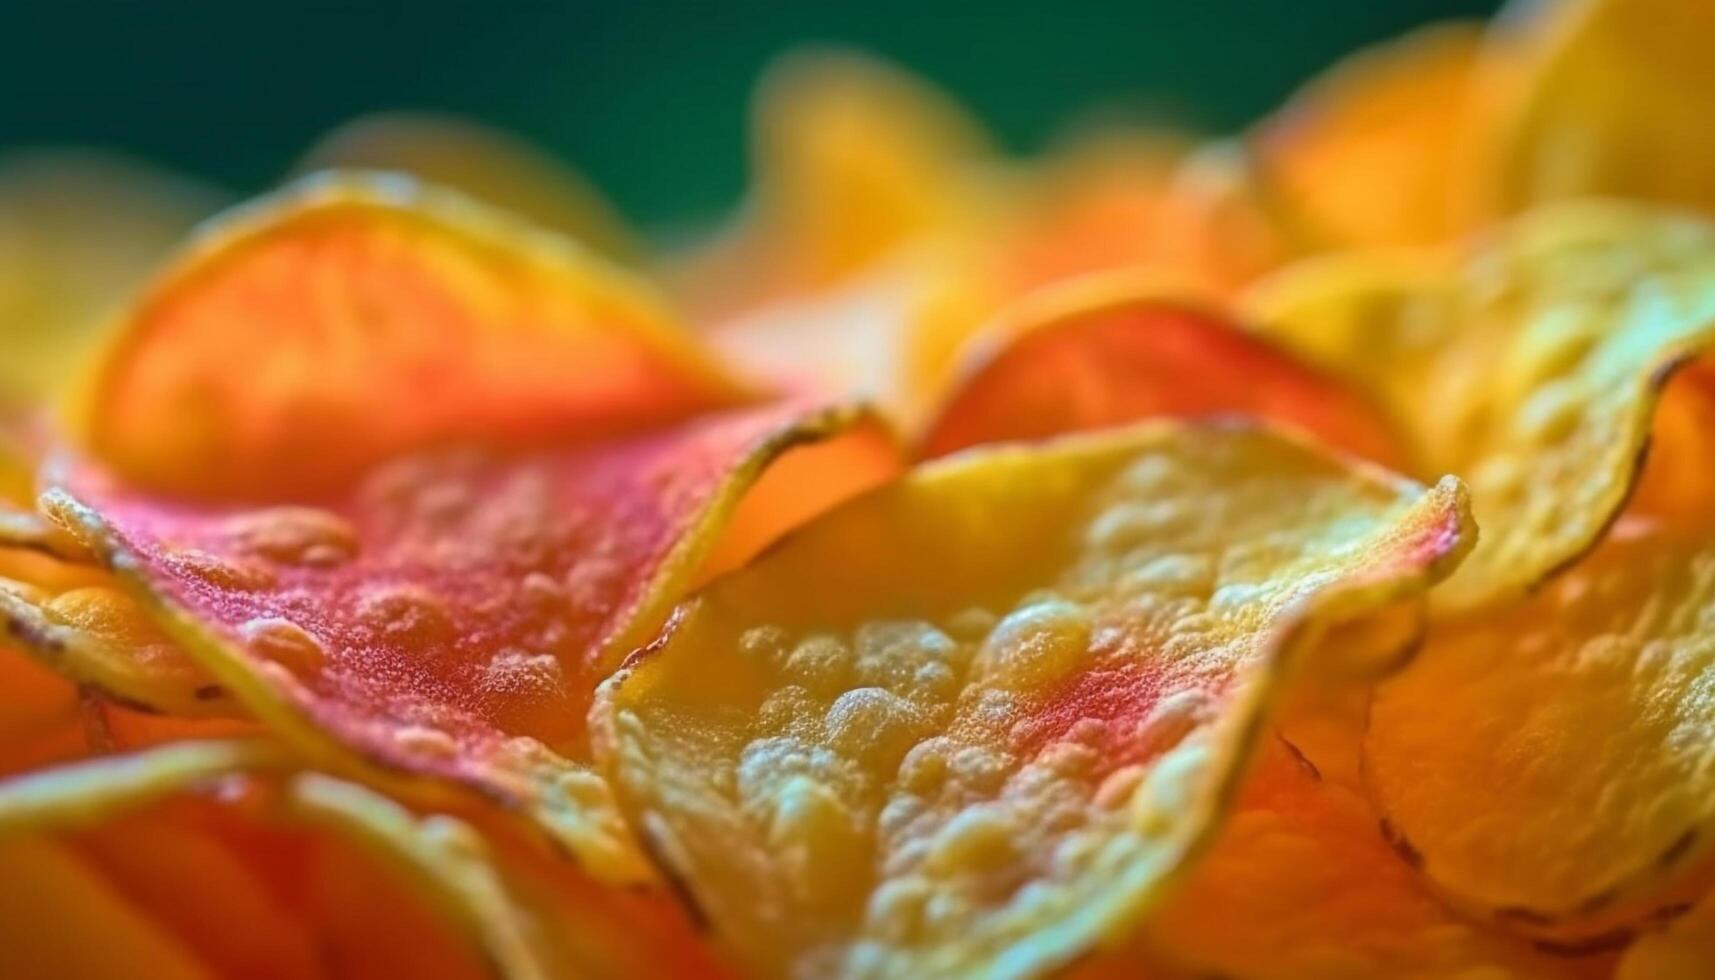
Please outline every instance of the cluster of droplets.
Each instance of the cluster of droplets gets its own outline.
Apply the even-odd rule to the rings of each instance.
[[[457,703],[480,712],[485,705],[505,708],[501,722],[518,729],[543,712],[565,691],[564,667],[554,651],[570,642],[576,583],[536,570],[525,575],[496,620],[516,624],[514,642],[494,642],[491,656],[469,665],[457,663],[458,650],[487,641],[471,625],[482,617],[461,616],[431,581],[395,580],[385,576],[355,576],[343,618],[328,618],[323,599],[332,577],[364,553],[363,541],[352,521],[328,509],[292,506],[243,511],[204,527],[189,543],[167,549],[165,558],[191,592],[220,608],[253,610],[235,618],[234,637],[248,652],[253,669],[286,691],[318,687],[347,660],[361,661],[361,669],[339,683],[387,682],[391,660],[372,651],[396,650],[416,662],[411,670],[452,671]],[[438,491],[463,485],[457,458],[401,463],[403,477],[384,467],[369,489],[374,503],[400,504],[406,510],[391,513],[393,539],[380,545],[382,563],[398,563],[398,551],[444,535],[427,531],[429,521],[472,520],[470,512]],[[456,719],[416,718],[433,704],[400,703],[387,696],[396,723],[383,727],[394,749],[421,759],[450,760],[458,754]],[[509,482],[513,491],[489,519],[501,545],[523,534],[500,535],[497,523],[527,523],[540,512],[543,490],[540,480],[521,479]],[[408,478],[421,478],[430,462],[453,471],[410,490]]]
[[[857,915],[866,937],[849,955],[874,958],[933,933],[946,934],[999,907],[1022,921],[1066,897],[1052,882],[1070,880],[1084,867],[1126,860],[1090,814],[1125,809],[1136,796],[1160,801],[1161,787],[1139,793],[1161,756],[1106,772],[1100,748],[1115,737],[1108,722],[1088,718],[1041,747],[1020,748],[1018,735],[1037,699],[1069,682],[1092,662],[1100,628],[1093,609],[1049,591],[1027,597],[1004,617],[972,607],[938,625],[916,620],[870,622],[844,637],[822,632],[795,638],[775,627],[752,628],[741,640],[742,651],[780,680],[755,715],[756,734],[740,750],[732,790],[784,874],[790,901],[838,915]],[[1159,702],[1141,722],[1127,718],[1119,724],[1140,725],[1154,752],[1167,753],[1209,718],[1212,706],[1198,692],[1182,692]],[[868,893],[867,907],[855,908],[852,898]]]
[[[931,937],[958,934],[966,950],[1029,936],[1041,921],[1120,895],[1102,890],[1154,861],[1168,867],[1200,824],[1183,814],[1209,798],[1208,760],[1222,739],[1223,704],[1236,675],[1276,638],[1279,621],[1306,592],[1326,585],[1352,556],[1371,548],[1390,494],[1359,482],[1328,487],[1320,462],[1308,459],[1302,484],[1233,474],[1216,506],[1193,491],[1209,479],[1164,456],[1147,456],[1120,470],[1072,532],[1078,537],[1052,588],[934,618],[873,620],[845,630],[752,626],[737,639],[738,652],[765,691],[752,712],[732,715],[734,768],[708,777],[765,845],[778,889],[749,889],[772,901],[816,909],[857,941],[809,956],[844,956],[861,973],[903,949],[932,947]],[[1216,446],[1204,466],[1218,470],[1239,457]],[[782,910],[761,910],[763,920],[789,921]]]

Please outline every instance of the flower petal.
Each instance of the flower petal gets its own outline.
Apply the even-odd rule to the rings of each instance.
[[[1309,278],[1308,284],[1263,286],[1244,306],[1264,333],[1381,400],[1415,444],[1418,472],[1458,474],[1469,483],[1483,541],[1434,599],[1446,611],[1470,609],[1516,597],[1593,547],[1632,492],[1658,394],[1672,368],[1715,339],[1715,229],[1689,217],[1623,205],[1585,203],[1539,211],[1495,233],[1452,274],[1430,274],[1361,258],[1282,274]]]
[[[1476,25],[1446,24],[1423,29],[1348,56],[1318,76],[1264,122],[1253,135],[1250,148],[1268,200],[1288,214],[1284,221],[1323,247],[1383,247],[1436,244],[1456,237],[1470,224],[1475,166],[1483,135],[1478,119],[1482,33]]]
[[[321,139],[298,163],[298,172],[305,174],[326,170],[361,170],[406,173],[429,184],[455,190],[481,202],[518,215],[587,246],[610,259],[635,265],[643,248],[607,201],[578,174],[530,143],[470,120],[449,116],[395,112],[364,116],[342,125]]]
[[[1132,948],[1096,957],[1072,973],[1072,980],[1133,977],[1142,964],[1164,959],[1195,976],[1266,977],[1275,980],[1380,977],[1442,978],[1487,976],[1530,977],[1539,980],[1597,980],[1610,975],[1612,956],[1560,957],[1495,928],[1463,920],[1443,904],[1381,835],[1369,803],[1359,792],[1329,783],[1281,742],[1265,745],[1226,823],[1171,899],[1162,905]]]
[[[7,355],[0,359],[0,411],[37,407],[62,393],[96,343],[114,308],[145,278],[192,225],[223,203],[217,192],[125,159],[72,149],[9,153],[0,159],[0,334]]]
[[[464,200],[394,177],[335,175],[307,181],[225,220],[156,281],[132,309],[88,387],[82,422],[89,450],[135,484],[186,496],[274,499],[335,491],[372,464],[402,451],[479,436],[513,445],[548,439],[587,441],[635,432],[743,402],[749,394],[711,362],[640,282],[560,239],[530,230]]]
[[[1515,69],[1511,97],[1497,108],[1497,157],[1493,164],[1494,206],[1502,213],[1519,212],[1548,201],[1585,197],[1614,197],[1681,206],[1708,214],[1715,213],[1715,192],[1706,176],[1715,166],[1715,137],[1705,122],[1708,104],[1715,95],[1715,67],[1708,57],[1706,40],[1715,32],[1715,9],[1708,4],[1675,0],[1572,0],[1557,4],[1514,3],[1502,14],[1501,27],[1517,38],[1519,66]]]
[[[920,452],[930,457],[986,442],[1036,439],[1166,416],[1246,415],[1294,426],[1362,457],[1386,462],[1398,457],[1398,441],[1375,407],[1198,302],[1179,297],[1151,279],[1121,276],[1085,281],[1042,294],[1014,309],[1007,323],[990,334],[987,356],[976,359],[922,437]]]
[[[1410,634],[1370,626],[1416,619],[1418,597],[1458,556],[1469,531],[1456,482],[1429,490],[1323,456],[1306,446],[1256,430],[1164,424],[1033,448],[965,454],[925,468],[820,520],[683,607],[665,636],[606,683],[593,719],[623,806],[744,966],[757,975],[1041,973],[1131,929],[1218,824],[1280,677],[1316,638],[1338,630],[1344,656],[1389,663]]]
[[[1524,601],[1437,625],[1412,666],[1377,689],[1364,746],[1365,769],[1385,819],[1442,892],[1521,931],[1575,947],[1623,942],[1632,929],[1704,893],[1715,876],[1710,858],[1715,832],[1715,781],[1709,732],[1715,731],[1715,710],[1703,692],[1715,670],[1715,525],[1708,516],[1715,497],[1707,465],[1715,446],[1715,387],[1705,369],[1687,370],[1668,388],[1640,492],[1597,546]],[[1694,501],[1679,484],[1687,474],[1702,491]]]
[[[43,499],[53,517],[81,532],[182,649],[269,727],[324,759],[365,760],[384,769],[442,777],[475,786],[530,813],[599,872],[624,881],[648,876],[628,837],[604,812],[599,785],[583,800],[584,715],[595,686],[631,647],[644,641],[717,551],[722,530],[744,495],[775,460],[802,445],[862,433],[873,424],[859,411],[782,405],[711,416],[656,435],[600,445],[509,454],[474,449],[430,451],[385,463],[344,495],[321,506],[194,505],[131,489],[100,468],[85,468]],[[892,452],[870,454],[826,478],[821,503],[893,471]],[[772,524],[747,530],[751,549],[782,529],[777,521],[804,510],[775,509]]]

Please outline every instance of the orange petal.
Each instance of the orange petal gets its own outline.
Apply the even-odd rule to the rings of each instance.
[[[944,396],[960,355],[996,312],[1040,290],[1101,273],[1152,278],[1167,286],[1212,296],[1227,296],[1287,258],[1290,244],[1259,203],[1256,192],[1229,147],[1217,144],[1195,150],[1165,137],[1121,134],[1093,139],[1066,152],[993,230],[928,255],[928,273],[919,273],[916,305],[896,347],[905,391],[896,401],[918,410]]]
[[[1715,532],[1708,461],[1715,450],[1715,391],[1706,360],[1663,376],[1664,391],[1637,400],[1641,410],[1660,397],[1638,492],[1590,549],[1517,602],[1436,624],[1412,666],[1376,688],[1363,746],[1366,783],[1392,830],[1444,896],[1517,932],[1570,948],[1605,947],[1675,915],[1715,884],[1715,777],[1707,767],[1709,733],[1715,732],[1715,711],[1700,691],[1715,671],[1709,624],[1715,604]]]
[[[552,976],[542,935],[555,927],[519,902],[507,880],[507,872],[470,825],[448,813],[422,817],[370,791],[320,774],[283,772],[288,760],[260,743],[202,742],[68,766],[0,783],[0,844],[12,859],[62,852],[79,872],[88,907],[62,902],[44,930],[48,938],[129,916],[132,931],[147,937],[196,967],[196,975],[295,978]],[[35,960],[25,976],[75,975],[91,959],[70,943],[25,943]],[[0,962],[19,944],[9,935]],[[10,876],[0,887],[0,902],[9,897]]]
[[[0,775],[8,775],[52,763],[81,757],[86,749],[81,723],[78,693],[74,686],[45,667],[11,650],[0,648]]]
[[[146,966],[149,976],[167,980],[215,980],[193,953],[112,888],[100,874],[62,845],[28,837],[12,837],[0,842],[0,861],[7,873],[0,877],[0,974],[17,977],[63,976],[92,980],[131,980]]]
[[[478,435],[515,444],[548,438],[589,440],[649,428],[745,400],[746,393],[689,341],[643,284],[565,242],[514,224],[471,203],[397,178],[347,175],[303,182],[266,203],[238,212],[161,276],[134,307],[88,389],[82,422],[92,452],[136,484],[189,496],[277,498],[338,487],[369,465],[401,451]]]
[[[753,187],[749,213],[741,225],[687,261],[679,276],[693,306],[710,322],[760,303],[838,286],[917,239],[967,225],[975,217],[982,191],[972,177],[988,154],[987,141],[977,125],[950,99],[904,69],[849,50],[813,50],[793,53],[771,66],[758,91],[753,116]]]
[[[1161,959],[1184,966],[1190,976],[1266,977],[1273,980],[1379,977],[1443,978],[1488,976],[1527,977],[1537,980],[1592,980],[1610,975],[1612,956],[1559,957],[1502,931],[1464,920],[1441,903],[1382,835],[1367,800],[1348,788],[1332,785],[1280,743],[1266,745],[1225,826],[1178,891],[1162,905],[1132,949],[1096,958],[1072,975],[1077,980],[1134,977],[1140,965]]]
[[[1250,146],[1270,203],[1285,211],[1288,223],[1321,246],[1375,247],[1433,244],[1462,233],[1469,220],[1473,147],[1478,131],[1473,119],[1482,35],[1475,25],[1452,24],[1429,27],[1352,55],[1317,77],[1257,130]]]
[[[1093,272],[1146,269],[1216,293],[1230,292],[1282,261],[1287,246],[1261,205],[1233,147],[1217,143],[1198,149],[1165,138],[1113,133],[1074,147],[1052,164],[1013,235],[1001,273],[1012,294]]]
[[[1029,440],[1163,416],[1190,417],[1218,414],[1246,414],[1296,426],[1354,454],[1383,462],[1397,461],[1399,442],[1375,406],[1208,309],[1134,277],[1088,281],[1056,290],[1021,306],[1003,326],[987,357],[978,360],[929,427],[920,447],[924,456],[937,456],[983,442]]]

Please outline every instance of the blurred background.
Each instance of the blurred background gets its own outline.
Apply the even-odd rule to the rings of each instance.
[[[1011,151],[1031,151],[1069,124],[1096,112],[1167,121],[1217,133],[1246,123],[1342,53],[1430,20],[1490,14],[1498,4],[1484,0],[1135,0],[1099,3],[979,2],[757,0],[528,3],[300,4],[5,0],[0,13],[0,150],[47,142],[114,147],[248,194],[269,186],[319,134],[358,114],[387,108],[463,114],[524,136],[584,172],[633,221],[655,230],[707,222],[736,202],[744,184],[746,104],[752,84],[771,56],[807,41],[856,45],[890,57],[936,81],[972,108]]]

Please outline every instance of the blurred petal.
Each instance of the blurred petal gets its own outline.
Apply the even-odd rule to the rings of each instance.
[[[489,974],[486,962],[500,964],[496,972],[521,979],[544,976],[530,949],[515,934],[517,915],[504,891],[471,885],[491,882],[495,873],[467,828],[451,817],[418,818],[352,786],[373,809],[315,807],[314,789],[332,781],[324,776],[274,777],[286,760],[261,743],[203,741],[78,764],[0,783],[0,840],[13,846],[63,848],[158,931],[171,936],[213,976],[296,977],[401,975],[469,978]],[[415,924],[413,933],[390,932],[357,922],[360,908],[330,905],[323,878],[331,873],[334,879],[364,883],[370,909],[386,909],[386,917],[367,917],[371,926]],[[88,928],[78,908],[65,908],[57,919],[61,927]],[[331,832],[317,832],[292,813],[302,809]],[[43,975],[64,975],[65,964],[45,963]],[[304,795],[310,790],[309,806],[281,806]],[[447,921],[477,925],[474,937]]]
[[[1712,893],[1679,918],[1639,937],[1623,954],[1614,976],[1616,980],[1699,980],[1715,974],[1715,893]]]
[[[642,247],[608,202],[577,173],[538,148],[518,138],[467,119],[424,114],[386,113],[362,117],[340,126],[317,143],[296,165],[300,175],[327,169],[400,172],[517,215],[581,243],[611,259],[634,265],[641,260]]]
[[[6,353],[0,360],[0,412],[41,405],[64,390],[96,343],[109,316],[191,227],[223,202],[217,192],[126,159],[77,150],[41,150],[0,156],[0,340]]]
[[[752,124],[753,185],[745,216],[735,229],[689,259],[679,275],[693,307],[707,323],[782,297],[830,289],[866,271],[898,249],[924,237],[964,228],[977,218],[983,194],[980,172],[989,153],[986,137],[962,109],[924,81],[895,66],[852,51],[809,50],[791,54],[772,65],[758,89]]]
[[[1425,28],[1349,56],[1321,74],[1258,128],[1249,143],[1270,203],[1286,212],[1288,224],[1324,247],[1364,247],[1433,244],[1457,236],[1470,222],[1474,153],[1481,138],[1475,102],[1483,34],[1475,24],[1449,24]]]
[[[23,835],[0,838],[0,863],[7,871],[0,879],[0,974],[17,977],[75,976],[81,980],[132,980],[145,968],[149,977],[164,980],[215,980],[216,974],[167,930],[117,892],[114,887],[69,848],[46,839]]]
[[[1715,215],[1715,132],[1708,124],[1708,110],[1715,97],[1715,63],[1709,56],[1709,38],[1715,35],[1715,5],[1691,0],[1567,0],[1561,3],[1515,2],[1500,15],[1502,38],[1517,45],[1520,64],[1496,112],[1498,146],[1493,175],[1494,206],[1502,213],[1518,212],[1550,200],[1596,196],[1622,197],[1685,207]]]
[[[1214,294],[1227,294],[1281,262],[1288,246],[1262,207],[1234,146],[1218,143],[1195,147],[1169,137],[1118,133],[1088,138],[1049,160],[1019,226],[1014,229],[1002,273],[1010,292],[1018,293],[1092,272],[1152,272]]]

